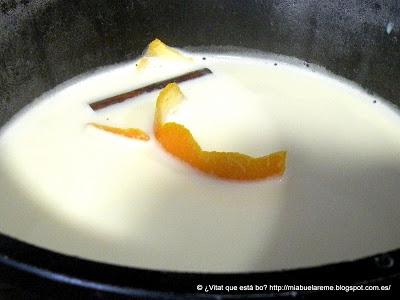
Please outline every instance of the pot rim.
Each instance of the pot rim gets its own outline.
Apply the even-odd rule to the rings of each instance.
[[[216,273],[191,272],[154,270],[116,265],[87,259],[59,253],[30,244],[0,233],[0,268],[13,272],[18,276],[17,283],[23,285],[24,277],[35,277],[47,285],[60,284],[72,288],[83,288],[92,292],[109,293],[121,296],[130,296],[168,299],[171,297],[175,299],[179,296],[196,295],[203,299],[210,298],[235,298],[239,296],[289,296],[296,296],[299,292],[245,292],[227,293],[223,291],[206,293],[197,290],[197,285],[222,285],[227,286],[277,284],[318,284],[322,285],[341,284],[351,285],[376,283],[384,279],[400,277],[400,266],[397,262],[400,258],[400,248],[350,261],[344,261],[318,266],[262,272]]]

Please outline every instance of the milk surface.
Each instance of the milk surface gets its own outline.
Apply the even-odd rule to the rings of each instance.
[[[20,113],[3,128],[0,135],[0,232],[51,250],[97,261],[153,269],[217,272],[265,271],[317,265],[358,258],[399,247],[400,233],[398,229],[400,184],[400,120],[398,112],[383,101],[338,78],[302,67],[276,60],[233,55],[191,54],[193,61],[173,61],[153,59],[146,68],[139,71],[133,62],[107,68],[65,84],[40,98]],[[90,109],[88,103],[203,67],[209,67],[214,74],[179,84],[185,97],[184,104],[169,118],[188,127],[204,150],[217,151],[235,151],[254,156],[260,156],[280,150],[288,150],[287,167],[284,177],[251,182],[221,180],[202,173],[169,155],[155,140],[152,127],[158,90],[96,112]],[[137,127],[151,135],[149,143],[119,136],[88,126],[90,122],[120,127]]]

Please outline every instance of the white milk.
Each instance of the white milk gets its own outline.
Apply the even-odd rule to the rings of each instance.
[[[2,194],[0,205],[0,231],[17,238],[52,250],[93,260],[144,268],[214,272],[261,271],[317,265],[356,258],[400,247],[399,217],[400,173],[400,119],[397,113],[383,102],[349,84],[322,73],[281,62],[276,67],[273,60],[207,54],[205,60],[198,54],[193,62],[153,61],[147,69],[138,71],[133,62],[106,69],[62,87],[40,99],[15,117],[3,130],[0,137],[0,187]],[[87,103],[124,92],[154,81],[168,78],[202,67],[209,67],[215,74],[180,84],[186,101],[171,118],[185,125],[205,150],[237,151],[256,156],[280,150],[288,150],[287,169],[283,178],[250,182],[228,181],[214,178],[197,171],[166,153],[155,140],[152,128],[157,91],[94,113]],[[152,136],[149,142],[136,141],[86,126],[89,121],[116,126],[141,128]]]

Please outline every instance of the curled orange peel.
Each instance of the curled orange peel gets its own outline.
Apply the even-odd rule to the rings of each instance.
[[[149,44],[142,58],[137,62],[136,66],[138,70],[143,70],[148,66],[149,62],[149,58],[154,57],[165,59],[174,59],[191,61],[193,58],[187,57],[177,50],[173,48],[168,46],[160,40],[156,38],[151,42]]]
[[[147,57],[156,57],[174,59],[191,59],[185,56],[177,50],[173,48],[168,46],[160,40],[156,38],[149,44],[146,51],[144,55]]]
[[[146,141],[150,140],[149,139],[149,135],[142,130],[137,128],[121,128],[104,125],[96,123],[90,123],[87,125],[90,125],[102,130],[115,134],[123,136],[130,138]]]
[[[136,66],[138,70],[142,70],[148,66],[149,62],[148,58],[146,57],[141,58],[137,63]]]
[[[166,151],[195,168],[208,174],[225,179],[242,180],[254,180],[283,175],[285,170],[286,156],[286,151],[281,151],[260,157],[255,158],[247,155],[236,152],[227,152],[203,151],[189,130],[182,125],[174,122],[166,122],[167,116],[174,111],[183,99],[183,95],[176,83],[170,83],[160,93],[157,99],[154,123],[154,130],[156,138]]]

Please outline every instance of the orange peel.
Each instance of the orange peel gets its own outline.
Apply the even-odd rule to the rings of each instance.
[[[179,52],[179,51],[173,48],[168,46],[160,40],[156,38],[149,44],[146,51],[144,55],[147,57],[156,57],[174,59],[190,59]]]
[[[151,42],[149,44],[142,58],[137,62],[136,66],[138,70],[143,70],[148,66],[149,62],[149,58],[154,57],[165,59],[174,59],[191,61],[193,58],[187,57],[177,50],[173,48],[168,46],[160,40],[156,38]]]
[[[167,116],[175,110],[183,100],[183,95],[176,83],[170,83],[160,93],[157,99],[154,123],[154,130],[156,138],[166,151],[195,168],[208,174],[225,179],[242,180],[254,180],[283,175],[285,170],[286,158],[286,151],[280,151],[260,157],[253,157],[236,152],[226,152],[206,151],[202,150],[200,146],[194,138],[190,131],[182,125],[174,122],[166,122]]]
[[[148,66],[149,62],[148,58],[146,57],[141,58],[137,63],[136,66],[138,70],[142,70]]]
[[[104,125],[96,123],[91,123],[87,124],[90,125],[102,130],[115,134],[130,138],[136,139],[144,141],[148,141],[149,140],[149,136],[147,133],[140,129],[136,128],[121,128]]]

